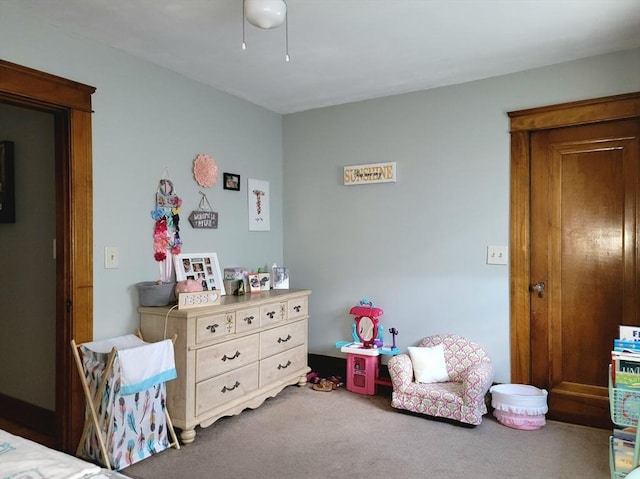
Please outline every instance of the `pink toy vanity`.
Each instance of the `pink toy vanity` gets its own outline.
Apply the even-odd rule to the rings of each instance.
[[[355,321],[353,325],[353,342],[337,342],[335,347],[340,347],[341,351],[347,353],[347,369],[346,380],[347,390],[358,394],[371,395],[376,395],[376,385],[382,385],[391,386],[390,381],[379,377],[379,370],[380,358],[381,354],[395,355],[398,351],[395,345],[395,336],[398,331],[391,327],[390,332],[393,336],[393,346],[384,346],[382,327],[377,319],[383,314],[383,310],[374,306],[371,301],[364,299],[358,305],[351,308],[350,314],[355,316]]]

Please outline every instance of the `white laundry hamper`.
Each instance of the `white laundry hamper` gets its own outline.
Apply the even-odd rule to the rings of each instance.
[[[506,426],[517,429],[528,430],[535,430],[545,425],[545,415],[548,411],[547,400],[547,391],[530,385],[516,384],[502,384],[491,387],[493,414],[500,423]]]

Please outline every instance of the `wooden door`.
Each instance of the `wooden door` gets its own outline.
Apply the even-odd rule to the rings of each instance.
[[[534,132],[531,139],[532,150],[531,173],[531,285],[540,285],[532,291],[531,312],[532,383],[548,390],[549,418],[609,428],[609,416],[607,364],[619,324],[636,324],[638,303],[637,283],[638,259],[636,244],[638,236],[638,162],[640,123],[637,119],[586,126],[570,127]]]
[[[640,95],[634,94],[512,113],[512,183],[511,266],[512,382],[533,384],[549,391],[547,418],[606,428],[610,427],[607,371],[613,339],[618,335],[618,324],[636,324],[640,321],[638,285],[639,263],[638,259],[640,188],[639,158],[640,150]]]

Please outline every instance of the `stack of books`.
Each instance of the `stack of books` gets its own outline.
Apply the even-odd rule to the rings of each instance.
[[[614,340],[614,347],[611,353],[611,383],[614,388],[611,397],[614,428],[611,440],[614,465],[616,472],[629,472],[635,467],[634,456],[636,441],[637,422],[640,410],[640,326],[619,325],[619,338]]]
[[[615,388],[630,389],[637,389],[640,393],[640,327],[633,326],[619,325],[619,338],[614,339],[614,348],[611,354],[611,366],[612,382]]]

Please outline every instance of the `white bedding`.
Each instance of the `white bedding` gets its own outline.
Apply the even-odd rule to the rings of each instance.
[[[0,429],[0,479],[79,479],[90,478],[95,479],[118,478],[126,478],[126,476],[114,471],[110,471],[67,454],[51,449],[29,440],[9,433]]]

